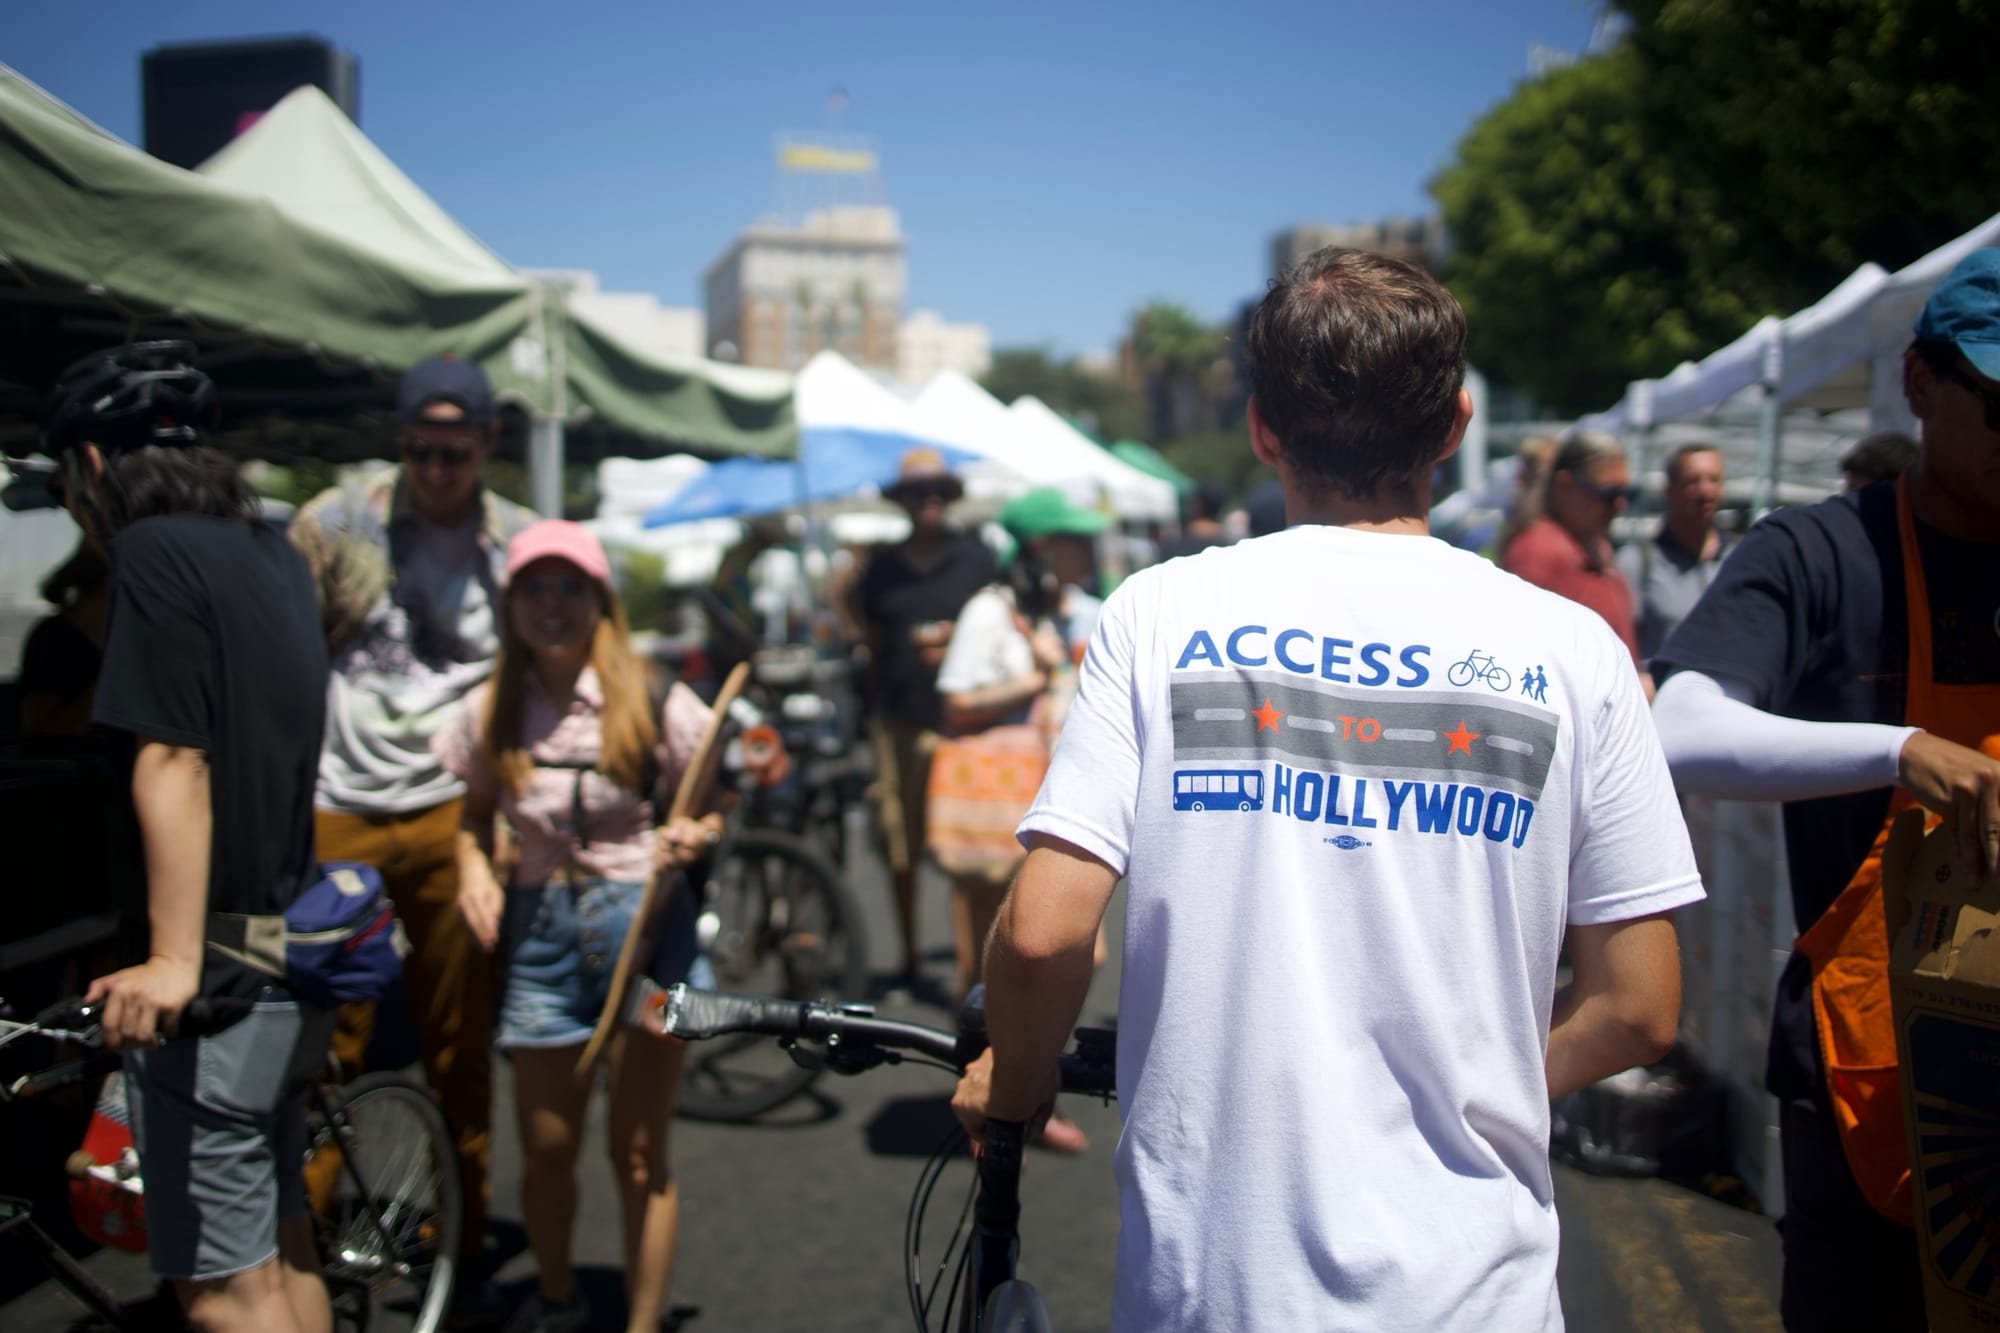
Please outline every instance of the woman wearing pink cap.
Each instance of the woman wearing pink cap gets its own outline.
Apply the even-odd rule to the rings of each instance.
[[[574,1171],[591,1081],[576,1074],[577,1059],[606,1000],[611,972],[655,861],[669,874],[697,859],[719,833],[720,816],[674,821],[656,831],[654,813],[660,790],[672,790],[705,728],[709,711],[685,685],[674,684],[657,717],[601,545],[577,524],[548,519],[526,528],[509,543],[496,669],[437,741],[439,758],[468,785],[459,844],[460,910],[483,948],[502,947],[505,967],[497,1043],[510,1056],[524,1160],[523,1218],[539,1268],[540,1298],[519,1312],[509,1329],[557,1331],[582,1328],[589,1315],[571,1281],[570,1246],[576,1199]],[[682,1064],[682,1043],[628,1023],[609,1044],[609,1150],[622,1204],[631,1329],[655,1329],[669,1293],[679,1202],[667,1140]],[[655,985],[707,980],[697,952],[693,897],[684,887],[670,896],[646,976]],[[504,815],[518,839],[518,863],[504,892],[493,869],[495,813]]]

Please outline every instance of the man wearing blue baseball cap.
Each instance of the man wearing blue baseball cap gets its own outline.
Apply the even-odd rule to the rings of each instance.
[[[1655,661],[1666,678],[1654,714],[1680,789],[1732,798],[1785,801],[1786,848],[1799,940],[1779,987],[1766,1083],[1780,1103],[1785,1187],[1783,1313],[1788,1330],[1926,1328],[1890,1004],[1880,862],[1890,820],[1919,805],[1954,823],[1965,858],[2000,880],[2000,284],[2000,250],[1981,249],[1962,261],[1928,298],[1903,359],[1904,392],[1921,429],[1922,455],[1909,473],[1803,509],[1777,512],[1751,531]]]

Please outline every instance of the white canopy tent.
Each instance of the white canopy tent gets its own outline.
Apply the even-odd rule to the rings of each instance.
[[[1005,501],[1026,492],[1034,483],[1014,461],[1015,424],[1006,406],[961,372],[945,369],[934,376],[920,391],[911,404],[911,421],[919,434],[980,456],[982,461],[961,470],[968,497],[983,502]],[[1055,480],[1043,475],[1036,480],[1046,482]]]
[[[1102,502],[1120,518],[1172,520],[1178,509],[1172,485],[1128,465],[1094,443],[1039,400],[1026,395],[1010,409],[960,372],[940,371],[919,393],[911,407],[916,426],[924,435],[980,456],[983,461],[962,470],[969,497],[1005,501],[1036,485],[1056,485],[1084,505]]]
[[[1867,409],[1870,429],[1912,429],[1901,387],[1901,358],[1917,314],[1935,284],[1972,250],[2000,243],[2000,213],[1892,275],[1873,263],[1864,264],[1818,302],[1785,318],[1766,317],[1735,340],[1697,363],[1684,364],[1662,379],[1634,381],[1615,407],[1584,419],[1578,424],[1625,434],[1638,454],[1656,426],[1709,414],[1746,394],[1754,394],[1760,407],[1757,509],[1767,508],[1778,496],[1787,406],[1820,412]]]
[[[1050,480],[1072,492],[1081,490],[1084,502],[1095,503],[1101,498],[1104,506],[1121,518],[1169,522],[1178,516],[1178,496],[1172,484],[1135,468],[1096,444],[1031,394],[1018,399],[1008,411],[1017,431],[1014,460],[1025,473]]]

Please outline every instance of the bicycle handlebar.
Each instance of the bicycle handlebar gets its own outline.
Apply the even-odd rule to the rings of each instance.
[[[961,1072],[987,1049],[982,988],[976,988],[959,1014],[959,1033],[875,1016],[871,1010],[809,1001],[717,993],[692,989],[683,983],[669,989],[663,1016],[665,1034],[698,1041],[734,1033],[760,1034],[788,1041],[813,1040],[849,1058],[828,1061],[838,1071],[851,1074],[884,1061],[887,1052],[912,1051]],[[974,1207],[969,1294],[974,1318],[968,1327],[980,1328],[992,1293],[1013,1276],[1018,1245],[1019,1181],[1027,1127],[1023,1123],[988,1119],[977,1169],[979,1186]],[[1115,1031],[1079,1027],[1075,1049],[1060,1059],[1061,1090],[1110,1097],[1115,1089]]]
[[[176,1039],[210,1035],[249,1013],[255,1003],[251,1000],[197,996],[182,1011],[172,1037]],[[102,1012],[102,1004],[87,1004],[80,998],[69,998],[54,1003],[36,1015],[33,1024],[38,1028],[68,1033],[86,1033],[99,1024]]]
[[[877,1017],[868,1009],[810,1001],[718,993],[693,989],[682,983],[669,989],[664,1015],[664,1032],[688,1040],[703,1040],[734,1033],[751,1033],[783,1039],[809,1039],[837,1046],[913,1052],[962,1071],[986,1050],[984,1018],[977,991],[962,1013],[958,1034],[924,1025]],[[1079,1028],[1076,1049],[1060,1059],[1062,1091],[1110,1097],[1115,1089],[1115,1034],[1103,1029]]]

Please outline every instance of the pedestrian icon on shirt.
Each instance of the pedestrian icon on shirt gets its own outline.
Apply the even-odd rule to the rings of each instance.
[[[1521,671],[1522,693],[1536,702],[1545,702],[1545,694],[1547,681],[1545,672],[1541,666],[1537,666]]]

